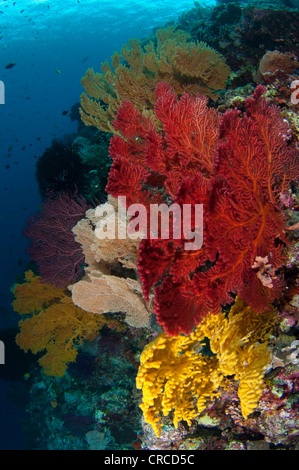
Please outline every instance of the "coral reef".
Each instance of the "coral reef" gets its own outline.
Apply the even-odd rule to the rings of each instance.
[[[75,138],[72,143],[72,149],[74,154],[77,154],[83,164],[84,172],[84,178],[85,182],[83,190],[80,194],[92,205],[96,202],[106,199],[105,187],[107,183],[108,174],[111,164],[111,160],[108,151],[110,136],[109,134],[89,128],[86,128],[82,122],[84,128]]]
[[[299,225],[299,131],[297,98],[298,74],[298,11],[284,6],[281,1],[257,0],[249,4],[219,0],[213,8],[194,1],[195,8],[183,14],[176,23],[141,41],[132,39],[101,66],[101,74],[88,69],[82,80],[81,117],[87,127],[81,126],[63,155],[70,161],[58,158],[62,148],[55,144],[40,161],[44,201],[41,213],[31,219],[25,233],[31,240],[30,254],[38,269],[38,276],[27,270],[24,283],[15,284],[13,309],[22,316],[16,341],[23,350],[37,354],[41,368],[30,362],[25,377],[28,400],[26,407],[38,434],[31,447],[57,449],[247,450],[276,449],[298,450],[298,439]],[[150,224],[151,208],[159,208],[155,228]],[[127,237],[116,236],[125,230]]]
[[[29,390],[24,394],[24,388],[20,387],[20,400],[24,406],[24,396],[28,396],[26,404],[27,417],[25,430],[29,440],[28,445],[30,449],[47,450],[89,450],[97,448],[108,450],[133,450],[133,444],[137,439],[137,435],[142,433],[141,420],[141,411],[138,407],[138,396],[136,395],[135,382],[137,366],[134,356],[141,352],[146,336],[146,330],[140,329],[136,330],[118,331],[104,326],[99,337],[94,341],[85,341],[79,349],[76,362],[70,364],[64,375],[60,377],[45,376],[39,368],[32,366],[29,377],[26,384]]]
[[[151,312],[146,306],[142,296],[142,290],[140,284],[136,280],[128,278],[121,278],[116,276],[103,274],[100,272],[93,272],[88,275],[88,280],[83,279],[70,287],[74,304],[89,312],[100,314],[111,312],[125,312],[126,316],[126,322],[133,327],[149,327]]]
[[[118,207],[117,200],[109,195],[106,203],[100,205],[101,215],[94,209],[87,210],[85,214],[85,218],[80,219],[77,224],[73,227],[72,231],[75,235],[75,239],[77,243],[81,244],[87,266],[85,273],[90,269],[102,269],[103,272],[111,272],[112,265],[116,271],[118,265],[130,269],[136,269],[137,265],[138,256],[139,240],[134,240],[130,238],[124,238],[108,239],[110,238],[99,239],[96,235],[96,229],[102,221],[108,225],[109,221],[105,215],[107,211],[111,209],[111,205],[116,211],[111,215],[116,235],[118,232]]]
[[[221,53],[232,70],[231,83],[234,87],[243,86],[250,82],[261,59],[266,52],[277,50],[282,53],[291,53],[299,58],[298,37],[299,14],[297,9],[288,9],[280,2],[264,2],[252,0],[249,4],[236,2],[218,5],[208,10],[198,4],[195,9],[182,15],[178,22],[178,27],[190,33],[192,40],[204,41]]]

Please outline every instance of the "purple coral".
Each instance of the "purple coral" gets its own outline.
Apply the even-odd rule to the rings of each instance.
[[[72,229],[80,219],[84,217],[85,213],[88,208],[86,201],[82,198],[72,198],[65,193],[61,193],[56,197],[46,199],[42,206],[41,212],[29,218],[24,234],[32,243],[28,250],[29,254],[38,267],[42,280],[58,287],[63,288],[69,284],[78,281],[83,274],[84,256],[80,245],[75,241]]]

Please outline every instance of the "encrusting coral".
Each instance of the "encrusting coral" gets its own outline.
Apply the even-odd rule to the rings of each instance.
[[[213,99],[217,99],[217,91],[223,89],[230,74],[230,70],[221,54],[203,42],[191,42],[188,33],[169,27],[156,32],[156,45],[152,40],[143,48],[139,40],[130,40],[129,45],[123,47],[120,54],[116,53],[112,56],[111,65],[107,62],[101,65],[102,73],[95,73],[92,69],[88,69],[82,80],[86,93],[81,95],[81,116],[84,123],[90,126],[94,126],[103,131],[117,133],[112,124],[116,116],[119,107],[124,100],[130,100],[141,111],[152,111],[156,100],[155,89],[157,84],[162,81],[167,81],[180,96],[185,92],[192,94],[201,93]]]
[[[19,322],[20,331],[16,337],[16,344],[26,352],[30,350],[35,354],[45,350],[47,352],[38,360],[45,374],[50,376],[63,377],[68,364],[75,361],[78,353],[78,347],[86,340],[92,340],[96,338],[102,328],[107,322],[105,317],[89,313],[74,305],[67,290],[57,288],[49,284],[42,283],[39,277],[31,271],[27,271],[25,275],[26,283],[15,286],[14,291],[15,299],[12,305],[15,311],[22,315],[31,314]],[[109,326],[117,329],[122,328],[118,321],[109,319]]]
[[[160,334],[155,340],[147,345],[142,353],[136,383],[138,388],[143,390],[143,401],[141,405],[144,415],[145,421],[151,424],[158,435],[160,431],[162,414],[167,417],[172,410],[174,414],[173,420],[176,428],[182,419],[189,425],[194,418],[198,417],[205,408],[209,400],[220,396],[223,389],[228,389],[232,380],[238,381],[238,393],[243,417],[247,418],[256,408],[264,388],[264,378],[265,370],[271,361],[271,349],[269,345],[269,336],[276,323],[276,316],[274,311],[266,311],[258,314],[245,304],[241,299],[237,298],[227,317],[224,312],[214,315],[209,313],[206,317],[189,336],[180,335],[176,337],[168,336],[164,333]]]

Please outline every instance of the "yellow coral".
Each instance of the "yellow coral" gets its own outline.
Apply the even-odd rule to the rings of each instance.
[[[136,383],[138,388],[143,390],[143,402],[141,406],[145,420],[153,426],[157,435],[160,431],[161,412],[166,417],[173,409],[174,413],[174,424],[176,428],[180,420],[185,420],[188,424],[205,409],[207,400],[219,396],[222,388],[228,388],[233,375],[234,380],[238,382],[238,395],[240,399],[242,413],[245,419],[256,408],[264,387],[263,380],[265,368],[270,362],[271,354],[267,341],[269,334],[275,323],[275,313],[268,311],[258,315],[238,297],[227,318],[223,312],[218,315],[209,314],[190,336],[169,337],[162,332],[154,341],[146,346],[141,356],[139,369]],[[207,340],[210,348],[209,353],[205,352],[207,348]]]
[[[115,133],[112,123],[115,119],[118,108],[123,100],[132,101],[139,110],[146,113],[153,109],[156,98],[154,91],[158,83],[164,81],[169,83],[178,95],[187,92],[193,94],[199,93],[204,94],[213,99],[217,98],[217,91],[223,89],[230,73],[230,69],[225,62],[223,56],[203,42],[191,42],[189,34],[179,30],[175,31],[173,27],[157,30],[155,45],[152,41],[143,48],[139,40],[130,40],[128,45],[123,46],[121,54],[115,53],[111,60],[111,66],[107,61],[101,65],[102,73],[95,73],[92,68],[87,70],[82,82],[86,92],[81,97],[81,115],[83,122],[87,125],[97,127],[103,131]]]
[[[15,299],[12,304],[14,310],[21,315],[24,314],[33,314],[49,306],[51,302],[62,298],[66,295],[63,290],[49,284],[41,282],[40,277],[36,276],[30,269],[25,274],[25,284],[16,284],[13,290],[13,292]]]
[[[47,284],[41,283],[39,277],[30,272],[25,273],[27,282],[14,288],[15,301],[13,303],[14,310],[21,314],[29,313],[33,315],[19,322],[20,332],[16,338],[16,343],[26,352],[30,349],[34,354],[46,350],[45,354],[38,360],[46,375],[59,377],[63,376],[68,364],[75,361],[78,353],[77,348],[85,340],[92,340],[98,335],[101,328],[107,323],[105,317],[87,312],[74,305],[67,290],[59,289]],[[109,324],[117,328],[121,327],[118,321],[109,320]]]

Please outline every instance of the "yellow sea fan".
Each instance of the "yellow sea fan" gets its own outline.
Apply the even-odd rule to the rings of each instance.
[[[76,360],[78,348],[84,340],[93,340],[98,335],[100,330],[107,322],[104,315],[96,315],[86,311],[74,305],[68,291],[56,288],[48,284],[42,284],[39,278],[30,271],[25,276],[27,282],[22,285],[18,285],[14,290],[15,299],[13,303],[14,310],[21,314],[27,313],[33,315],[19,322],[20,331],[16,337],[16,344],[26,352],[30,350],[35,354],[45,352],[39,361],[46,375],[59,377],[63,376],[68,364]],[[109,320],[109,325],[117,329],[122,327],[117,320]]]
[[[21,315],[26,314],[33,314],[48,306],[52,302],[60,299],[64,297],[65,293],[63,289],[60,289],[52,285],[41,282],[40,277],[36,275],[30,270],[25,273],[25,283],[15,285],[13,292],[15,299],[12,304],[13,310]]]
[[[101,65],[101,73],[95,73],[93,69],[88,69],[81,82],[86,92],[81,95],[81,117],[84,123],[89,126],[94,126],[106,132],[118,133],[114,128],[112,124],[116,117],[116,113],[123,100],[130,100],[142,113],[151,111],[156,101],[155,88],[159,82],[168,82],[176,94],[181,95],[185,92],[192,94],[202,93],[215,101],[218,90],[224,89],[230,73],[230,69],[221,54],[203,42],[192,42],[188,33],[169,27],[157,31],[155,44],[152,40],[143,47],[139,40],[130,39],[128,45],[123,46],[120,54],[116,53],[112,56],[111,64],[106,61]]]

